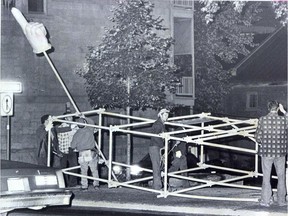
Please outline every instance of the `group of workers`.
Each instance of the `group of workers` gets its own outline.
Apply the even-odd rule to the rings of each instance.
[[[262,190],[260,202],[261,206],[269,207],[273,201],[270,179],[271,170],[274,163],[278,177],[277,196],[277,200],[279,207],[287,204],[285,196],[286,196],[285,173],[285,158],[287,155],[287,115],[282,105],[274,101],[268,103],[269,114],[260,118],[255,135],[256,140],[259,144],[259,151],[258,153],[261,157],[263,176]],[[74,133],[71,143],[71,149],[64,148],[60,147],[55,149],[56,153],[65,155],[75,151],[79,152],[78,162],[81,166],[81,171],[88,173],[87,171],[89,165],[93,173],[94,168],[92,164],[96,164],[96,161],[93,161],[97,156],[94,150],[95,146],[94,133],[94,128],[84,126],[82,129],[78,124],[79,129],[73,128],[70,126],[70,134]],[[12,13],[20,25],[24,33],[32,47],[34,53],[39,54],[52,48],[46,37],[47,33],[43,24],[30,22],[29,24],[21,13],[16,8],[12,8]],[[162,189],[162,185],[160,163],[161,159],[159,154],[160,150],[163,146],[163,139],[160,137],[152,137],[149,152],[152,161],[153,171],[153,189]],[[165,121],[167,121],[169,115],[169,111],[163,108],[159,113],[158,118],[153,125],[152,128],[153,133],[159,134],[165,132]],[[86,190],[88,186],[87,178],[81,178],[82,190]],[[58,134],[63,134],[58,137],[59,140],[66,139],[60,136],[67,132],[62,132],[63,128],[59,127],[58,130]],[[95,181],[93,184],[96,189],[99,185],[99,182]],[[88,122],[88,118],[84,118],[80,121]],[[277,111],[281,111],[285,115],[279,115]],[[47,117],[47,116],[41,120],[45,122]],[[177,158],[182,156],[178,153]],[[89,124],[93,124],[91,121]],[[41,153],[39,150],[39,156]]]

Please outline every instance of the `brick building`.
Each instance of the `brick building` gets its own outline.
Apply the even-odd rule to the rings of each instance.
[[[75,73],[75,69],[83,64],[88,46],[100,44],[105,28],[112,24],[108,18],[111,14],[111,7],[115,4],[116,0],[12,0],[10,1],[2,1],[1,10],[1,80],[9,80],[21,82],[23,86],[23,93],[14,95],[14,114],[11,118],[11,159],[29,162],[35,162],[36,151],[38,146],[35,136],[35,130],[39,126],[41,116],[48,113],[52,115],[61,115],[65,110],[65,103],[69,100],[44,56],[34,54],[20,27],[10,12],[10,8],[14,6],[22,11],[27,20],[43,23],[48,31],[53,50],[48,52],[50,57],[78,106],[81,111],[91,110],[84,87],[84,81]],[[193,31],[192,14],[191,10],[192,6],[191,1],[166,1],[154,0],[155,6],[154,14],[164,19],[163,25],[169,29],[165,34],[176,37],[174,53],[179,58],[184,57],[189,59],[192,69]],[[187,106],[192,110],[194,102],[194,94],[193,71],[190,71],[183,79],[183,85],[179,87],[177,95],[171,95],[170,99]],[[7,136],[6,131],[7,117],[1,117],[0,129],[1,153],[1,158],[6,158],[6,144]],[[143,152],[148,152],[148,147],[143,147],[142,155],[135,154],[136,161],[143,156]],[[121,147],[119,151],[123,157],[125,147]],[[155,118],[157,113],[144,114]]]

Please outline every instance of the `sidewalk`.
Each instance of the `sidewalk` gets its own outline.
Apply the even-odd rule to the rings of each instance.
[[[127,188],[107,188],[107,185],[102,185],[99,191],[89,187],[89,191],[83,192],[78,189],[72,190],[75,196],[72,202],[72,206],[91,207],[115,209],[119,210],[124,209],[148,211],[152,211],[189,214],[220,215],[231,215],[260,216],[288,216],[288,206],[280,207],[276,204],[274,204],[268,208],[259,206],[258,202],[230,201],[218,201],[202,199],[195,199],[171,196],[164,198],[157,198],[158,194],[140,190]],[[223,196],[242,198],[251,198],[255,199],[260,197],[260,191],[256,190],[239,189],[231,188],[206,188],[193,191],[193,195],[208,196],[206,195],[225,197]]]

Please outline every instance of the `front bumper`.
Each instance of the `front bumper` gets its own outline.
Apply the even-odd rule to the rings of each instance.
[[[21,195],[17,194],[13,194],[5,195],[0,196],[0,212],[6,212],[14,209],[25,208],[33,208],[50,206],[65,205],[69,205],[72,194],[72,192],[68,190],[63,190],[65,191],[53,192],[42,192],[22,194]]]

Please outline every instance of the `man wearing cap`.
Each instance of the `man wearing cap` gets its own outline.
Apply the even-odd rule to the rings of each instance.
[[[161,173],[160,161],[161,161],[160,153],[160,149],[164,146],[164,142],[162,138],[158,137],[151,137],[151,141],[149,149],[149,154],[152,162],[153,174],[153,189],[154,189],[158,190],[162,188]],[[156,134],[160,134],[164,132],[165,131],[165,127],[164,123],[167,121],[169,114],[169,110],[165,109],[161,109],[159,113],[158,114],[158,118],[154,123],[152,126],[152,133]]]

